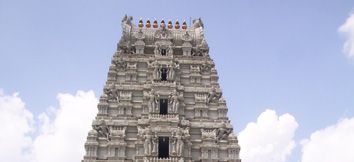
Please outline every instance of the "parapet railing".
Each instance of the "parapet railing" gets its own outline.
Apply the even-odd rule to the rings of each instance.
[[[151,157],[147,159],[149,159],[149,162],[184,162],[183,159],[180,159],[176,157],[162,158],[155,157]]]
[[[150,119],[178,119],[178,114],[150,114]]]

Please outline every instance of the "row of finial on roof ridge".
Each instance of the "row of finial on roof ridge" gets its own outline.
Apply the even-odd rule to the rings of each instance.
[[[154,23],[152,25],[149,19],[147,19],[145,26],[147,28],[152,28],[150,27],[157,28],[159,27],[158,22],[156,19],[152,22]],[[179,28],[186,29],[187,29],[187,24],[185,20],[183,22],[181,27],[180,24],[178,20],[176,20],[174,27],[176,29],[181,29]],[[166,27],[165,20],[162,19],[160,23],[160,28],[164,28]],[[143,28],[144,27],[144,23],[142,19],[140,19],[138,25],[139,28]],[[167,28],[170,29],[174,28],[173,27],[172,22],[170,19],[167,24]]]

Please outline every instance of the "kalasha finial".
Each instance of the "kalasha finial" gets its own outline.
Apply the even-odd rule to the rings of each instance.
[[[160,27],[163,28],[165,28],[165,22],[162,18],[161,24],[160,22]]]
[[[175,29],[179,29],[180,27],[178,19],[177,19],[175,23]]]
[[[158,28],[158,24],[156,18],[153,23],[153,28]]]
[[[146,28],[150,28],[151,26],[150,20],[148,19],[146,23]]]
[[[173,28],[172,21],[170,19],[168,22],[168,28],[171,29]]]
[[[187,29],[187,24],[185,20],[184,20],[182,25],[182,29]]]
[[[140,18],[138,25],[139,28],[142,28],[144,26],[142,18]]]

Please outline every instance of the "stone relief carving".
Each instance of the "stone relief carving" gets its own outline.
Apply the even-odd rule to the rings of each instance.
[[[118,128],[111,130],[111,136],[112,136],[120,138],[124,138],[126,135],[125,136],[126,127],[118,127]]]
[[[185,139],[189,139],[190,137],[189,131],[190,127],[185,127],[187,128],[182,128],[182,134]]]
[[[122,28],[123,36],[129,37],[132,29],[132,25],[131,20],[132,22],[133,18],[134,17],[125,15],[122,20],[122,24],[121,22]]]
[[[131,21],[134,19],[130,16],[125,15],[122,20],[121,27],[122,25],[122,37],[119,42],[118,44],[118,48],[120,52],[122,52],[126,54],[131,54],[135,52],[133,47],[131,45],[131,37],[132,29],[133,29]]]
[[[143,31],[141,30],[143,29],[139,29],[139,31],[135,34],[135,38],[139,40],[141,40],[145,39],[145,35]]]
[[[132,70],[136,70],[137,68],[137,63],[135,62],[131,63],[128,63],[126,67],[127,69]]]
[[[197,18],[199,19],[194,19],[193,22],[193,27],[196,28],[201,28],[199,27],[204,28],[204,24],[201,19],[202,18]]]
[[[173,38],[172,33],[171,31],[166,29],[167,28],[163,28],[158,30],[157,30],[154,35],[154,38],[160,40],[158,39],[163,40],[169,40]]]
[[[98,137],[101,137],[106,138],[107,141],[111,140],[111,133],[109,128],[106,124],[104,120],[100,120],[98,123],[93,125],[93,129],[97,131]]]
[[[190,121],[185,119],[185,117],[182,117],[180,122],[181,124],[181,126],[186,127],[190,127]]]
[[[170,80],[174,80],[176,75],[176,73],[175,75],[176,71],[180,69],[179,63],[176,61],[174,62],[170,62],[172,63],[168,65],[169,72],[168,75],[169,73],[168,78]]]
[[[154,52],[155,56],[172,56],[173,54],[173,50],[172,43],[169,41],[163,40],[165,41],[161,41],[155,42]]]
[[[192,38],[188,32],[187,30],[183,35],[181,39],[186,42],[188,42],[192,41]]]
[[[222,93],[220,92],[216,92],[216,88],[214,87],[213,86],[211,92],[209,92],[207,100],[207,103],[215,102],[219,100],[222,96]]]
[[[158,149],[158,138],[156,132],[155,133],[155,134],[152,138],[152,154],[154,154],[154,155],[158,153],[157,151]]]
[[[154,80],[158,80],[160,77],[160,73],[159,66],[156,62],[153,66],[154,66],[154,70],[153,77]]]
[[[215,129],[206,129],[202,128],[201,131],[202,135],[202,139],[209,139],[216,140],[216,136],[217,136],[216,134],[217,130]]]
[[[127,62],[126,62],[120,57],[119,59],[115,59],[112,61],[115,66],[117,70],[125,70],[127,67]]]
[[[149,128],[144,136],[145,141],[144,142],[144,151],[145,155],[151,155],[152,151],[152,134],[150,129]]]
[[[184,145],[184,144],[181,134],[180,135],[178,131],[176,134],[176,141],[177,139],[176,145],[177,149],[176,150],[177,156],[182,156]]]
[[[230,133],[232,133],[232,128],[227,128],[226,124],[224,121],[222,124],[222,127],[218,128],[216,132],[217,140],[218,141],[222,140],[226,140]]]
[[[145,132],[145,128],[142,127],[138,125],[137,127],[138,131],[137,137],[138,136],[140,138],[144,138]]]
[[[199,65],[190,65],[190,69],[191,73],[200,74],[201,73],[201,69]]]
[[[100,97],[99,111],[105,112],[97,114],[97,122],[93,124],[93,130],[89,133],[86,148],[96,148],[95,153],[89,153],[84,158],[83,162],[112,161],[130,161],[159,162],[164,161],[179,162],[206,161],[209,157],[213,161],[228,161],[239,162],[238,152],[233,151],[239,149],[236,138],[231,134],[232,128],[229,123],[219,124],[220,120],[227,120],[227,108],[218,85],[218,78],[213,60],[208,57],[209,47],[203,33],[203,23],[200,18],[194,21],[191,28],[177,29],[167,29],[136,27],[132,22],[132,17],[126,15],[122,21],[123,35],[118,45],[117,51],[113,57],[109,73],[111,77],[104,89],[104,94]],[[159,137],[165,137],[169,136],[169,157],[165,159],[158,158],[159,148]],[[162,99],[168,99],[168,114],[160,113],[159,108],[160,94]],[[192,155],[195,151],[202,152],[201,156]],[[162,72],[167,82],[161,82],[162,78]],[[225,156],[225,159],[216,159],[221,156]],[[118,156],[114,153],[118,147]],[[140,55],[123,55],[136,53]],[[133,76],[137,79],[128,79]],[[203,58],[190,56],[203,56]],[[199,137],[199,133],[198,130],[202,130]],[[221,145],[222,149],[218,150]]]
[[[109,85],[107,85],[104,89],[104,94],[106,94],[108,98],[108,100],[113,101],[118,101],[119,95],[118,90],[115,89],[113,84]]]
[[[130,41],[123,42],[123,38],[119,43],[118,47],[118,51],[119,53],[128,54],[135,54],[136,52],[136,50],[134,46],[132,46]]]
[[[196,93],[194,94],[195,102],[200,103],[204,103],[208,102],[208,94],[204,93]]]
[[[201,72],[210,72],[213,67],[213,66],[206,61],[204,63],[200,65]]]
[[[174,132],[172,132],[170,140],[170,154],[169,152],[170,156],[172,156],[176,155],[176,153],[177,139],[175,135],[174,137]]]
[[[171,106],[168,108],[170,108],[170,112],[176,113],[177,112],[178,112],[180,102],[179,104],[179,100],[178,97],[177,92],[173,92],[175,93],[170,93],[169,98],[169,102]]]
[[[153,89],[149,92],[148,93],[147,97],[148,101],[148,106],[149,112],[157,112],[158,110],[158,102],[160,101],[158,101],[160,97],[159,98],[159,94],[156,94],[154,90]]]

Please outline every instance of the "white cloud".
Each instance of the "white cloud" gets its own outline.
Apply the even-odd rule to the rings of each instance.
[[[302,142],[303,147],[302,150],[302,162],[354,162],[354,156],[353,152],[354,148],[354,117],[350,119],[345,119],[340,121],[336,124],[315,132],[311,134],[310,139],[307,139]]]
[[[32,113],[25,108],[25,104],[18,95],[17,93],[10,95],[5,95],[0,89],[0,131],[1,129],[0,136],[0,157],[1,161],[8,162],[21,162],[26,161],[27,151],[31,144],[31,139],[29,135],[33,129],[33,117]]]
[[[84,153],[84,144],[88,132],[91,128],[91,123],[97,112],[96,106],[98,101],[92,91],[86,92],[78,91],[76,95],[66,94],[59,94],[57,98],[59,101],[59,108],[54,110],[53,114],[47,113],[42,113],[39,117],[40,122],[41,120],[40,135],[34,140],[33,147],[33,160],[36,162],[76,162],[82,160]]]
[[[48,112],[40,114],[38,117],[39,125],[34,128],[32,113],[25,108],[25,103],[15,94],[10,96],[4,95],[0,89],[0,131],[0,157],[1,161],[10,162],[22,162],[26,161],[37,162],[78,162],[83,158],[84,152],[84,144],[88,132],[91,128],[91,123],[97,112],[96,104],[99,102],[92,91],[85,92],[83,91],[78,91],[76,95],[66,94],[58,94],[57,98],[59,102],[59,108],[50,108]],[[31,139],[29,135],[36,127],[38,135]]]
[[[288,114],[284,114],[279,117],[274,110],[267,110],[260,114],[256,122],[250,122],[244,130],[240,132],[239,137],[239,141],[241,148],[240,156],[243,162],[284,162],[291,153],[295,146],[295,143],[293,139],[296,128],[297,129],[298,125],[294,117]]]
[[[350,58],[354,59],[354,11],[349,17],[344,24],[339,27],[339,32],[343,34],[346,37],[346,41],[343,48],[343,52]]]

